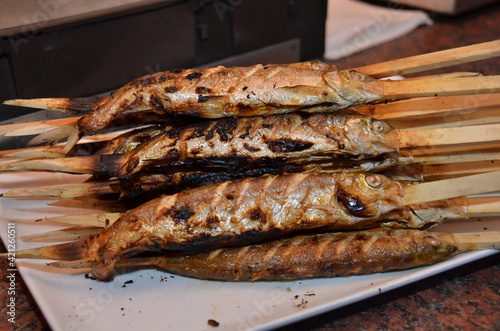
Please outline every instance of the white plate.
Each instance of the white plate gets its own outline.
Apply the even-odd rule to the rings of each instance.
[[[141,330],[154,329],[175,330],[183,329],[194,330],[233,330],[266,329],[278,327],[368,298],[452,268],[497,253],[493,250],[484,250],[460,255],[447,261],[432,266],[404,271],[370,275],[288,282],[229,283],[197,280],[176,276],[154,269],[140,270],[119,275],[111,282],[100,282],[86,278],[82,275],[47,267],[44,260],[17,260],[17,268],[53,330]],[[18,237],[60,228],[54,224],[34,223],[35,219],[72,213],[90,213],[88,211],[46,206],[48,200],[0,198],[1,239],[7,243],[7,223],[15,223],[17,250],[41,246],[37,244],[24,242]],[[81,181],[86,177],[60,174],[26,173],[22,174],[5,174],[0,176],[0,193],[15,188]],[[493,230],[500,231],[500,222],[496,219],[481,219],[483,220],[451,221],[439,226],[440,230],[455,232]],[[206,323],[211,319],[221,323],[217,329]]]

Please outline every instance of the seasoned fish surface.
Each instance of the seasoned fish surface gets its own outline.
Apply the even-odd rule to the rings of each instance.
[[[204,163],[244,165],[252,163],[259,163],[304,162],[313,160],[318,157],[326,157],[337,158],[343,156],[353,157],[354,159],[371,157],[398,150],[399,144],[399,133],[386,123],[367,117],[352,115],[326,114],[315,114],[307,117],[297,114],[287,114],[277,116],[223,119],[216,121],[208,121],[188,126],[183,129],[168,131],[144,143],[130,153],[118,173],[118,177],[129,177],[148,168],[170,163],[196,160]]]
[[[364,74],[350,70],[339,70],[335,67],[320,63],[299,63],[290,65],[266,65],[258,64],[248,67],[234,67],[228,68],[221,66],[203,69],[176,69],[147,76],[137,79],[114,92],[111,96],[101,101],[97,109],[83,117],[79,122],[79,131],[91,134],[106,127],[122,113],[153,109],[157,114],[183,114],[209,118],[264,115],[297,111],[320,112],[328,108],[331,111],[362,103],[366,103],[379,99],[382,94],[382,86],[380,82]]]
[[[417,267],[444,261],[459,250],[455,245],[442,241],[437,234],[418,230],[404,230],[374,229],[363,231],[294,236],[290,238],[277,240],[262,244],[233,248],[222,248],[209,252],[190,255],[184,254],[168,254],[156,258],[155,264],[171,273],[202,279],[229,281],[285,281],[311,278],[345,276],[356,274],[365,274]]]

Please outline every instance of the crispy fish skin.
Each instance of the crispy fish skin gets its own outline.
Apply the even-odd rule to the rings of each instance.
[[[382,85],[379,81],[359,72],[348,70],[339,70],[334,66],[321,63],[308,62],[289,65],[266,65],[258,64],[248,67],[232,67],[228,68],[221,66],[203,69],[175,69],[142,77],[127,84],[102,101],[94,111],[85,115],[78,123],[80,132],[92,134],[106,127],[123,112],[137,112],[152,109],[159,114],[182,114],[210,118],[263,115],[292,112],[298,110],[310,112],[323,112],[326,108],[330,111],[380,99],[382,95]]]
[[[317,228],[334,224],[354,224],[369,218],[377,218],[395,209],[401,208],[401,199],[404,189],[402,185],[381,175],[353,173],[339,173],[335,174],[300,174],[251,178],[193,189],[150,201],[139,207],[125,213],[121,218],[92,241],[90,245],[95,252],[96,260],[93,270],[94,276],[99,279],[106,279],[110,277],[117,260],[146,250],[185,249],[198,245],[202,247],[214,243],[219,246],[261,241],[283,233]]]
[[[314,278],[321,278],[373,273],[412,268],[436,263],[447,259],[458,251],[458,246],[444,241],[437,234],[426,231],[378,228],[364,231],[328,233],[309,235],[301,235],[260,244],[240,247],[222,248],[213,251],[189,255],[172,253],[155,258],[155,264],[169,272],[179,275],[201,279],[228,281],[284,281]]]
[[[298,114],[286,114],[266,117],[259,116],[247,118],[230,118],[198,123],[179,130],[171,130],[144,143],[129,154],[116,176],[123,178],[128,178],[146,169],[172,163],[197,160],[204,163],[244,165],[252,163],[282,163],[285,159],[289,162],[304,162],[313,160],[318,157],[328,157],[335,158],[343,156],[353,157],[354,159],[371,157],[390,152],[397,151],[399,147],[399,132],[385,123],[372,118],[354,115],[326,114],[316,114],[304,117]]]

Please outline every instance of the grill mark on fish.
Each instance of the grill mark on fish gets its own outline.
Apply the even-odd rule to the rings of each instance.
[[[315,257],[317,260],[321,260],[321,259],[326,248],[330,243],[330,240],[326,240],[321,242],[320,242],[317,248],[316,252]]]
[[[243,144],[243,145],[245,149],[246,149],[251,152],[256,152],[261,151],[261,148],[251,146],[246,143]]]
[[[371,248],[375,243],[378,239],[378,236],[369,236],[367,241],[365,238],[365,240],[362,244],[361,249],[362,252],[366,252],[370,250]]]
[[[220,140],[226,142],[232,140],[233,133],[237,126],[237,120],[234,118],[228,118],[220,121],[217,121],[205,136],[205,140],[208,141],[212,139],[215,131],[220,136]]]
[[[248,137],[250,134],[250,130],[252,127],[249,123],[245,128],[245,132],[239,136],[240,139],[244,139]]]
[[[214,197],[213,203],[210,205],[215,206],[216,206],[220,204],[221,200],[227,195],[223,193],[226,189],[226,188],[229,183],[230,182],[224,182],[219,185],[218,186],[216,191]]]
[[[245,208],[244,204],[243,203],[243,199],[244,199],[250,185],[250,181],[248,180],[243,180],[242,185],[243,183],[242,188],[239,192],[235,192],[237,198],[234,205],[239,209],[241,208]],[[270,177],[268,180],[272,181],[272,179]]]
[[[348,234],[350,235],[345,234],[347,235],[343,238],[340,238],[340,239],[336,241],[335,254],[335,255],[339,256],[343,255],[342,254],[346,249],[349,244],[352,240],[352,235]]]
[[[266,252],[264,256],[263,255],[263,260],[266,261],[267,261],[273,258],[275,255],[277,251],[280,247],[281,245],[279,244],[277,245],[276,245]]]
[[[272,139],[267,139],[264,141],[267,146],[271,150],[276,153],[288,153],[302,151],[310,148],[314,143],[306,141],[301,140],[297,140],[282,138],[283,139],[270,140]]]
[[[236,256],[236,261],[240,261],[242,259],[242,255],[243,257],[249,249],[251,247],[247,246],[245,246],[241,248],[238,252]]]
[[[199,95],[197,101],[200,103],[206,102],[213,99],[221,98],[223,96],[215,95]]]
[[[285,260],[288,259],[288,258],[295,249],[294,245],[290,245],[288,246],[287,246],[282,254],[282,258]]]

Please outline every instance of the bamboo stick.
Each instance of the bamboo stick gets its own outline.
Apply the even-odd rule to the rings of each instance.
[[[402,205],[408,205],[431,201],[447,199],[455,197],[500,191],[500,171],[494,171],[480,174],[448,179],[405,186],[405,192],[402,201]]]
[[[10,133],[19,132],[23,133],[17,135],[25,135],[38,134],[49,131],[58,127],[65,125],[71,125],[76,123],[80,117],[72,117],[68,118],[56,119],[40,121],[33,122],[19,123],[9,124],[0,126],[0,135],[5,135]]]
[[[496,142],[500,141],[500,124],[489,124],[485,125],[481,125],[453,128],[433,129],[415,130],[401,131],[400,148],[411,148],[429,146],[455,145],[492,142]]]
[[[452,78],[440,79],[403,80],[397,81],[382,81],[383,91],[383,95],[382,99],[387,100],[402,99],[419,97],[440,96],[448,96],[470,94],[474,95],[487,93],[487,94],[500,92],[500,76],[483,76],[479,77]]]
[[[390,125],[400,130],[417,130],[456,127],[471,126],[476,125],[495,124],[500,123],[500,104],[498,108],[469,112],[440,113],[418,118],[404,118],[402,117],[394,120],[388,121]]]
[[[490,196],[488,197],[468,197],[467,200],[468,203],[467,210],[469,217],[494,217],[500,215],[500,196]]]
[[[82,240],[86,239],[93,235],[97,235],[102,232],[102,227],[81,226],[78,226],[59,230],[22,236],[21,239],[27,242],[46,242],[61,241]]]
[[[374,105],[368,115],[369,115],[381,120],[402,119],[410,119],[437,114],[447,114],[451,112],[466,111],[472,112],[472,111],[495,108],[498,108],[500,104],[500,93],[485,93],[487,94],[449,96],[425,97],[400,100],[383,104]],[[369,107],[367,106],[362,106],[361,109]]]
[[[500,232],[496,231],[492,231],[490,232],[482,232],[460,233],[438,233],[437,235],[443,240],[457,245],[460,251],[478,250],[487,249],[500,249]]]
[[[69,183],[26,188],[14,189],[3,193],[3,197],[31,197],[35,196],[42,197],[50,197],[69,198],[92,195],[112,194],[121,193],[119,180],[107,180],[105,181],[96,181],[68,184]]]
[[[446,50],[420,55],[394,60],[355,68],[353,69],[378,78],[387,77],[397,75],[403,75],[456,65],[500,56],[500,40],[493,41],[467,46]]]
[[[113,213],[100,213],[94,214],[74,215],[70,215],[54,217],[46,218],[45,217],[44,221],[49,222],[53,222],[71,225],[89,226],[96,227],[104,227],[108,226],[112,224],[121,217],[122,213],[115,212]]]
[[[447,164],[425,165],[422,166],[422,170],[424,177],[424,181],[433,181],[462,176],[474,175],[484,173],[500,171],[500,161],[478,161],[476,162],[454,163]]]

